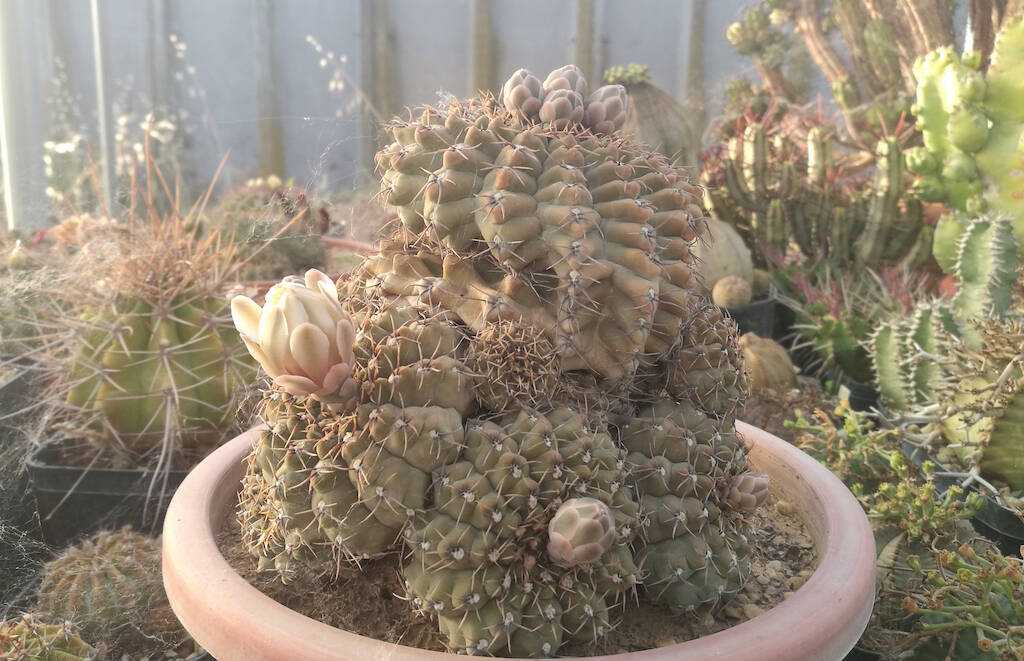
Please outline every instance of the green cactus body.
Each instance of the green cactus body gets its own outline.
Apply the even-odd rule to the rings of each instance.
[[[192,445],[217,434],[230,424],[234,412],[229,405],[237,387],[251,374],[243,349],[226,316],[226,303],[218,298],[183,296],[164,305],[125,299],[92,311],[84,320],[85,328],[71,370],[71,387],[65,399],[70,406],[96,417],[95,424],[108,444],[139,451],[161,442],[170,432],[180,432],[183,445]]]
[[[644,583],[645,592],[654,601],[665,605],[678,612],[690,611],[698,606],[718,604],[737,592],[750,572],[749,531],[714,485],[727,483],[745,470],[740,441],[734,434],[689,405],[663,401],[644,411],[637,418],[624,418],[619,422],[621,441],[625,446],[645,522],[637,558],[647,574]]]
[[[186,640],[188,636],[172,618],[174,626],[168,630],[161,624],[157,630],[148,616],[155,610],[169,608],[160,578],[160,552],[156,540],[126,528],[112,532],[101,532],[70,548],[44,566],[37,594],[37,609],[52,621],[73,621],[86,639],[117,652],[133,649],[151,649],[162,643],[172,648]]]
[[[879,326],[869,340],[869,347],[878,390],[886,405],[896,410],[906,410],[912,400],[912,393],[901,361],[905,358],[903,353],[906,336],[906,327],[897,321],[890,321]]]
[[[0,622],[0,658],[4,661],[94,661],[100,657],[98,651],[80,638],[75,628],[68,622],[59,625],[49,624],[32,614],[25,614],[21,618]]]
[[[403,573],[415,606],[426,614],[435,615],[453,650],[520,656],[553,656],[564,639],[596,640],[610,629],[608,607],[620,602],[638,579],[629,544],[637,529],[637,507],[625,485],[625,470],[620,450],[605,431],[588,431],[581,416],[569,409],[558,408],[546,414],[512,413],[500,423],[473,421],[468,422],[463,459],[439,472],[434,483],[433,507],[406,530],[406,537],[411,553]],[[550,522],[563,502],[576,497],[595,499],[610,509],[615,531],[609,547],[590,562],[566,568],[552,560],[544,544]]]
[[[1003,217],[989,220],[983,219],[970,224],[960,238],[958,260],[956,272],[960,288],[953,301],[953,307],[959,319],[965,321],[978,318],[990,313],[1001,316],[1010,306],[1014,286],[1017,280],[1018,245],[1011,222]],[[965,323],[963,329],[963,338],[969,345],[977,346],[982,340],[970,325]]]
[[[976,69],[975,62],[960,60],[950,49],[940,49],[918,60],[913,69],[918,82],[916,112],[926,154],[917,153],[909,161],[923,178],[918,187],[929,199],[947,202],[956,212],[974,214],[989,211],[1011,217],[1018,242],[1024,239],[1024,171],[1021,167],[1024,118],[1020,103],[1024,103],[1024,20],[1019,17],[1006,22],[997,36],[987,75],[983,77]],[[959,234],[956,229],[964,224],[951,219],[936,231],[935,248],[936,257],[947,273],[952,265]],[[933,163],[942,163],[941,173],[933,169]]]

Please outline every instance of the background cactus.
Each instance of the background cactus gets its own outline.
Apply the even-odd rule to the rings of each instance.
[[[936,230],[935,255],[941,266],[949,272],[954,266],[959,238],[967,221],[962,214],[972,215],[987,211],[1013,218],[1017,241],[1024,241],[1024,208],[1024,180],[1017,165],[1020,158],[1019,140],[1024,130],[1024,118],[1019,110],[1024,88],[1024,17],[1006,21],[997,36],[986,76],[982,71],[983,58],[977,51],[960,58],[950,47],[935,50],[917,61],[913,69],[918,82],[916,112],[924,144],[908,154],[908,165],[920,176],[916,190],[923,200],[944,202],[961,214],[944,216]]]
[[[71,434],[122,454],[143,455],[156,448],[163,453],[219,442],[232,427],[236,391],[255,374],[230,323],[223,286],[230,269],[231,251],[222,249],[214,236],[201,241],[176,218],[155,219],[147,226],[136,225],[128,235],[110,242],[101,238],[83,248],[74,259],[68,274],[75,280],[52,294],[44,316],[38,322],[49,333],[46,359],[57,377],[52,403]]]
[[[354,355],[350,378],[358,384],[354,399],[339,402],[321,389],[291,390],[276,368],[320,385],[329,359],[310,361],[294,338],[318,313],[311,297],[270,294],[263,308],[239,298],[231,305],[248,347],[275,379],[262,404],[267,428],[250,456],[239,507],[244,542],[261,568],[290,581],[299,572],[331,572],[342,561],[404,550],[402,574],[412,607],[433,618],[453,651],[502,655],[552,656],[566,640],[594,641],[611,629],[611,606],[628,607],[644,568],[660,578],[645,589],[651,598],[680,610],[724,602],[749,577],[748,513],[768,496],[764,479],[747,475],[742,445],[734,430],[734,412],[746,397],[746,382],[732,321],[689,289],[695,282],[690,246],[701,239],[704,218],[698,197],[682,171],[616,135],[599,135],[566,119],[587,87],[575,67],[562,67],[544,82],[521,70],[505,85],[505,107],[489,96],[422,111],[419,121],[390,123],[393,142],[379,154],[384,199],[397,206],[402,225],[354,272],[337,283],[343,321],[357,332],[328,339],[321,355]],[[585,543],[577,548],[570,512],[589,511]],[[281,286],[330,289],[310,275]],[[322,308],[336,311],[337,301],[322,300]]]
[[[958,256],[952,271],[960,286],[952,300],[935,299],[919,302],[912,314],[895,316],[879,324],[868,340],[876,383],[886,405],[892,410],[903,411],[913,405],[935,401],[943,376],[944,365],[956,359],[958,344],[975,350],[980,349],[984,341],[972,322],[982,319],[999,320],[1009,312],[1017,279],[1017,265],[1020,252],[1011,221],[1004,218],[980,218],[971,222],[959,237]]]
[[[855,260],[870,267],[901,262],[910,268],[920,267],[929,257],[932,228],[922,224],[922,204],[907,193],[911,183],[905,169],[898,124],[894,134],[877,140],[873,153],[874,175],[847,175],[832,152],[836,131],[817,119],[801,131],[793,131],[794,117],[772,123],[763,117],[748,115],[742,121],[743,131],[706,153],[702,178],[713,215],[744,231],[764,264],[785,262],[793,247],[802,259],[813,261],[828,259],[836,268]]]
[[[247,280],[272,280],[320,266],[326,262],[326,250],[320,237],[329,230],[331,222],[329,205],[322,200],[310,199],[306,191],[273,175],[251,180],[225,194],[200,220],[202,231],[219,231],[222,241],[236,245],[238,257],[245,261],[240,274]]]
[[[160,577],[160,553],[157,541],[126,528],[112,532],[101,532],[68,549],[45,565],[37,595],[37,609],[52,621],[72,621],[86,639],[101,648],[112,658],[142,650],[151,652],[160,647],[167,650],[175,649],[190,639],[173,616],[156,618],[153,613],[168,612],[169,608]]]
[[[100,657],[97,650],[81,639],[73,625],[69,622],[58,624],[49,624],[44,620],[35,615],[26,613],[19,618],[0,622],[0,658],[4,661],[94,661]]]

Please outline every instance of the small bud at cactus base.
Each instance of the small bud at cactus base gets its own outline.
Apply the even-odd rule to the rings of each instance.
[[[740,511],[752,512],[768,500],[770,481],[768,476],[764,474],[748,472],[735,476],[730,485],[726,501],[731,506]]]
[[[615,537],[614,519],[608,506],[598,500],[590,498],[573,498],[562,504],[549,524],[548,554],[551,560],[560,566],[569,567],[597,561],[611,545]]]
[[[271,288],[266,297],[266,304],[263,308],[245,296],[236,296],[231,303],[233,321],[252,356],[260,363],[277,386],[294,396],[312,396],[336,408],[345,409],[354,405],[359,385],[353,378],[355,329],[351,319],[340,306],[335,285],[328,276],[313,268],[306,272],[304,280],[292,275]]]

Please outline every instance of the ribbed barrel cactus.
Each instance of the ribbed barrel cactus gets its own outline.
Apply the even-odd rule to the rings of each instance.
[[[678,611],[720,603],[738,591],[750,573],[750,532],[746,516],[767,497],[767,481],[748,472],[732,416],[747,394],[734,323],[689,288],[694,284],[690,246],[702,239],[704,216],[695,187],[662,157],[612,134],[622,101],[616,89],[591,92],[577,68],[567,65],[542,81],[525,70],[512,75],[500,100],[487,96],[421,111],[418,120],[389,124],[394,141],[378,155],[384,199],[397,207],[402,224],[357,270],[334,285],[315,270],[274,287],[263,306],[237,297],[231,307],[247,347],[272,379],[262,406],[267,425],[251,454],[238,509],[244,543],[261,567],[289,581],[304,572],[331,572],[339,561],[401,553],[401,575],[412,608],[435,621],[453,652],[552,657],[566,641],[597,641],[615,625],[609,609],[630,606],[637,590]]]
[[[89,282],[68,284],[40,320],[49,333],[62,339],[52,344],[60,401],[71,434],[123,454],[140,455],[156,448],[174,450],[219,442],[233,425],[236,395],[241,386],[252,379],[256,372],[231,324],[224,284],[232,254],[221,250],[215,238],[200,240],[177,219],[156,220],[148,227],[136,226],[127,235],[109,241],[101,237],[88,244],[73,258],[71,270]]]

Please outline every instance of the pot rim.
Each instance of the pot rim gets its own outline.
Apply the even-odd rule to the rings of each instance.
[[[242,434],[212,453],[192,471],[176,492],[165,518],[163,541],[163,582],[173,610],[195,639],[221,661],[246,660],[250,661],[336,659],[366,660],[391,658],[412,661],[435,661],[474,658],[413,648],[373,639],[329,626],[293,611],[266,596],[235,572],[217,549],[216,535],[235,504],[246,455],[260,433],[258,427]],[[874,602],[875,546],[870,525],[858,502],[838,478],[794,445],[739,421],[736,430],[747,440],[753,467],[771,473],[783,495],[793,499],[815,541],[819,563],[810,577],[792,596],[761,615],[717,633],[667,647],[600,657],[576,657],[582,661],[628,657],[632,661],[670,659],[677,661],[742,658],[748,661],[842,659],[858,640],[868,622]]]

